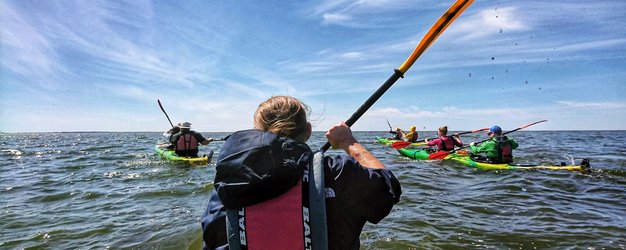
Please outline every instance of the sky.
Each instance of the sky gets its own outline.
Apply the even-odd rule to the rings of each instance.
[[[252,116],[258,104],[275,95],[291,95],[311,107],[310,119],[316,131],[325,131],[332,125],[348,119],[357,109],[408,57],[427,31],[454,1],[432,0],[197,1],[0,0],[0,132],[125,131],[165,131],[171,126],[156,102],[160,100],[173,123],[190,121],[194,130],[205,132],[228,132],[252,128]],[[453,131],[473,130],[498,124],[506,131],[543,119],[548,121],[528,128],[534,130],[626,130],[626,1],[535,0],[517,1],[483,1],[477,0],[444,32],[416,62],[352,127],[354,131],[386,131],[390,126],[407,129],[414,124],[420,130],[434,130],[445,124]]]

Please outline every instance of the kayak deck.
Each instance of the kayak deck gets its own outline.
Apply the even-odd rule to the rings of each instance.
[[[376,142],[380,144],[391,145],[395,143],[396,142],[404,142],[404,140],[400,140],[387,138],[376,136],[375,138]],[[426,144],[423,142],[416,142],[408,145],[409,146],[417,147],[419,146],[423,146]]]
[[[562,170],[586,172],[590,171],[589,159],[583,159],[580,165],[565,165],[565,163],[561,163],[561,165],[527,165],[505,164],[497,164],[474,161],[467,153],[451,153],[442,160],[451,160],[462,164],[484,170],[516,170],[525,169],[529,170],[531,169],[558,170]],[[418,160],[428,160],[430,153],[424,149],[412,149],[402,148],[397,150],[403,156]]]
[[[181,162],[193,164],[204,164],[204,165],[208,164],[214,152],[210,151],[209,153],[199,157],[188,157],[180,156],[176,155],[174,150],[167,149],[168,144],[157,144],[154,149],[155,153],[163,159],[170,161],[177,162]]]

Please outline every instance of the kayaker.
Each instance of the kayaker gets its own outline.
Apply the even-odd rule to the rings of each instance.
[[[298,241],[298,237],[290,238],[278,232],[287,226],[293,220],[286,220],[277,214],[283,214],[285,209],[292,209],[296,214],[303,215],[303,205],[293,209],[295,203],[275,203],[285,197],[291,197],[292,192],[300,192],[299,185],[308,171],[308,167],[313,160],[313,152],[305,142],[312,136],[312,126],[307,120],[308,106],[297,99],[289,96],[274,96],[259,105],[254,115],[254,129],[239,131],[229,136],[222,148],[217,164],[214,183],[215,187],[206,211],[201,220],[203,229],[204,249],[214,249],[227,245],[224,209],[236,209],[241,214],[240,207],[272,207],[271,211],[265,211],[276,224],[268,225],[270,237],[262,238],[261,249],[264,242],[274,241],[287,242]],[[325,176],[326,209],[328,230],[328,249],[360,249],[360,234],[365,223],[368,222],[376,224],[390,213],[391,209],[399,200],[401,193],[400,183],[389,170],[354,138],[350,128],[342,122],[333,126],[326,132],[326,136],[333,148],[343,149],[347,154],[340,154],[336,156],[324,156],[322,160]],[[307,234],[302,227],[296,227],[300,232],[295,235]],[[246,232],[247,241],[252,233]],[[301,192],[298,197],[304,197],[304,191]],[[246,208],[245,216],[251,212]],[[283,249],[291,249],[294,247],[283,247]],[[246,218],[246,225],[251,222]],[[301,241],[297,246],[303,246]]]
[[[437,146],[439,151],[453,151],[455,146],[459,147],[463,147],[463,144],[458,134],[459,133],[456,133],[452,136],[447,136],[448,129],[447,126],[443,126],[439,128],[438,129],[438,138],[431,141],[427,139],[425,139],[425,143],[429,146]]]
[[[418,133],[416,130],[416,126],[412,126],[411,125],[410,130],[408,133],[404,133],[403,137],[407,140],[406,141],[413,143],[417,142],[418,137]]]
[[[193,157],[197,157],[199,144],[206,145],[213,141],[213,138],[209,138],[207,139],[197,132],[190,129],[192,124],[188,122],[178,123],[179,132],[175,134],[170,137],[170,141],[175,147],[175,152],[178,156]]]
[[[404,133],[401,128],[396,128],[395,131],[391,131],[390,134],[391,132],[394,136],[390,139],[397,140],[403,140]]]
[[[472,160],[491,163],[497,164],[508,163],[514,162],[513,161],[512,151],[518,147],[518,143],[514,140],[502,135],[502,130],[499,126],[495,125],[490,128],[488,134],[490,138],[486,141],[477,146],[475,142],[470,143],[470,147],[472,152]],[[476,155],[481,153],[484,153],[484,155]]]
[[[162,144],[161,147],[165,147],[168,149],[173,150],[175,149],[175,145],[168,142],[171,142],[172,136],[180,132],[180,127],[178,126],[174,126],[167,131],[163,133],[163,135],[166,139],[168,143],[166,144]]]

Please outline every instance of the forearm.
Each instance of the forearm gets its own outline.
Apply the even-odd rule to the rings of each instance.
[[[343,149],[346,153],[354,158],[358,163],[364,167],[368,168],[377,169],[384,169],[385,167],[374,155],[355,140],[355,141],[343,147]]]

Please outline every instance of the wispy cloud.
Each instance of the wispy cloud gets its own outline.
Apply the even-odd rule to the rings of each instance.
[[[402,18],[396,15],[389,15],[389,13],[399,10],[408,10],[421,8],[426,5],[421,4],[415,5],[414,1],[406,0],[397,0],[393,1],[389,0],[351,0],[329,1],[327,0],[314,7],[312,15],[320,17],[323,25],[335,25],[356,28],[365,28],[382,27],[392,25],[398,20],[402,20]],[[377,15],[377,18],[371,18],[373,15]]]
[[[470,16],[464,16],[464,22],[456,23],[454,28],[449,31],[447,35],[450,40],[455,40],[456,43],[463,43],[474,40],[484,38],[488,36],[493,36],[503,32],[511,33],[527,31],[532,29],[528,21],[524,20],[522,16],[520,16],[516,7],[507,7],[505,8],[500,8],[495,10],[491,9],[484,9]]]
[[[625,109],[626,107],[626,103],[624,102],[591,102],[569,101],[557,101],[555,102],[568,108],[587,109]]]
[[[0,40],[3,48],[3,55],[0,59],[2,63],[2,67],[19,75],[26,76],[42,76],[37,78],[39,81],[59,71],[65,71],[56,62],[57,55],[52,44],[47,37],[40,33],[38,29],[28,20],[22,17],[21,13],[10,5],[10,3],[2,1],[0,4],[2,11],[1,19],[2,27],[0,30],[2,39]],[[39,74],[32,74],[36,72]]]
[[[1,14],[0,39],[2,44],[0,104],[4,104],[0,128],[21,129],[24,120],[36,120],[25,115],[36,109],[58,119],[71,120],[74,114],[84,116],[76,120],[97,128],[122,126],[106,122],[117,113],[124,113],[123,119],[140,123],[160,115],[155,98],[167,102],[167,107],[177,119],[188,119],[203,129],[227,131],[249,127],[251,114],[259,103],[272,95],[286,94],[301,98],[322,114],[317,122],[319,129],[343,119],[380,85],[413,50],[431,25],[453,1],[417,0],[331,0],[302,2],[292,5],[270,5],[264,2],[224,4],[212,1],[158,2],[146,1],[121,2],[98,0],[88,1],[0,1]],[[499,1],[477,1],[446,30],[411,69],[357,125],[358,130],[376,128],[387,117],[397,119],[398,126],[418,122],[436,127],[444,123],[469,128],[504,121],[512,127],[534,119],[551,119],[549,126],[586,126],[572,124],[581,116],[612,120],[626,115],[622,97],[626,56],[625,1]],[[162,129],[159,124],[145,129]],[[493,102],[504,105],[493,109]]]

